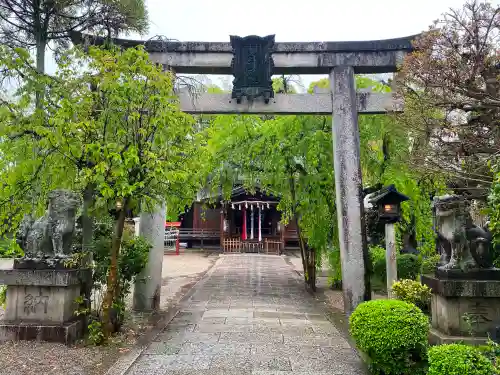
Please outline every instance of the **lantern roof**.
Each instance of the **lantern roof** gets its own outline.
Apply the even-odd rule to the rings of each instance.
[[[392,184],[385,187],[374,193],[370,200],[370,203],[378,205],[385,204],[398,204],[404,201],[409,200],[409,197],[397,191],[396,187]]]

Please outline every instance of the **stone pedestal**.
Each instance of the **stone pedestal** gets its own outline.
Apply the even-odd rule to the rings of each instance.
[[[458,274],[453,272],[449,275],[441,274],[434,276],[423,276],[421,281],[432,289],[431,311],[432,315],[432,327],[430,339],[431,344],[438,344],[462,341],[474,344],[479,344],[485,342],[489,333],[494,332],[500,321],[500,282],[497,277],[498,272],[490,271],[493,275],[494,280],[472,280],[459,278]]]
[[[69,344],[80,338],[83,332],[83,322],[81,317],[74,316],[78,307],[76,300],[81,294],[83,284],[91,281],[91,270],[71,269],[27,269],[17,262],[22,268],[6,269],[0,269],[0,284],[7,285],[7,296],[4,320],[0,321],[0,341],[9,340],[35,340],[60,342]]]

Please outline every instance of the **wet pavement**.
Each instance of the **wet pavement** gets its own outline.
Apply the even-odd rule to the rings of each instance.
[[[335,326],[326,319],[323,306],[304,290],[303,284],[291,266],[281,256],[242,254],[221,256],[213,267],[195,287],[194,292],[188,300],[184,301],[178,314],[137,359],[127,371],[126,375],[193,375],[197,374],[212,375],[227,374],[250,375],[304,375],[308,374],[327,375],[366,375],[361,359]]]

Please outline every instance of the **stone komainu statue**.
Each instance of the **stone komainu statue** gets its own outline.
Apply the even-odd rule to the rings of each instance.
[[[445,270],[460,269],[464,271],[472,269],[488,269],[493,268],[492,259],[492,237],[487,228],[481,228],[473,224],[469,209],[468,201],[462,197],[454,195],[449,195],[434,198],[434,203],[436,222],[437,241],[438,249],[441,255],[440,265],[439,270]]]
[[[81,201],[76,193],[65,190],[55,190],[49,193],[48,202],[48,208],[44,216],[35,221],[30,216],[26,216],[21,223],[17,236],[17,242],[24,251],[26,258],[58,258],[68,256],[71,252],[72,238],[75,226],[76,213]]]

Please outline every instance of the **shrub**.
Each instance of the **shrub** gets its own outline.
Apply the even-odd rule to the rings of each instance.
[[[89,315],[87,329],[90,342],[95,344],[102,343],[103,337],[99,332],[102,327],[101,321],[102,317],[102,300],[110,265],[111,238],[114,226],[114,217],[102,216],[94,223],[93,234],[93,239],[90,249],[93,258],[92,291],[93,297],[79,302],[82,306],[80,315]],[[125,227],[122,239],[120,251],[118,255],[118,280],[110,313],[114,331],[119,331],[124,320],[125,308],[125,301],[137,276],[147,264],[150,250],[152,246],[143,237],[134,237],[133,232]],[[75,236],[73,246],[75,253],[74,257],[85,255],[81,248],[81,231],[78,231]],[[88,301],[92,301],[92,306],[88,306]]]
[[[19,246],[17,243],[15,238],[11,239],[10,239],[2,238],[4,239],[0,239],[0,258],[18,258],[23,256],[24,255],[23,251]]]
[[[421,273],[424,274],[433,274],[435,271],[438,263],[440,259],[440,255],[437,254],[435,255],[423,258],[422,260]]]
[[[428,375],[491,375],[495,373],[493,365],[477,348],[460,344],[450,344],[432,347],[428,352],[429,364],[429,368]]]
[[[335,247],[336,248],[330,248],[327,254],[328,256],[329,271],[328,282],[330,286],[336,289],[342,289],[342,275],[341,268],[340,249]]]
[[[372,271],[374,276],[381,280],[385,280],[386,276],[386,265],[385,254],[386,250],[379,246],[371,246],[369,249],[369,253],[370,259],[372,266]]]
[[[148,260],[149,252],[152,246],[143,237],[133,237],[125,232],[122,241],[118,261],[118,283],[115,294],[113,305],[114,310],[113,314],[116,314],[115,330],[119,330],[124,316],[125,299],[130,292],[131,286],[135,280],[136,276],[141,272],[146,265]],[[109,256],[111,244],[110,237],[106,235],[107,231],[101,227],[94,235],[97,237],[94,242],[93,250],[94,268],[93,277],[94,287],[98,287],[98,285],[105,285],[110,266],[110,258]],[[106,226],[101,223],[100,226]]]
[[[429,326],[428,318],[416,306],[406,302],[397,300],[373,300],[359,305],[350,317],[350,331],[359,349],[369,357],[371,368],[374,374],[394,375],[411,374],[425,374],[426,354]]]
[[[396,298],[403,301],[414,304],[418,307],[424,312],[428,312],[429,310],[431,298],[431,289],[417,281],[408,279],[404,279],[393,283],[392,290]]]
[[[398,279],[411,279],[415,280],[420,273],[421,267],[421,260],[417,255],[411,254],[397,254],[397,265]],[[379,283],[385,285],[386,281],[386,268],[385,249],[378,246],[374,246],[369,248],[370,259],[372,264],[372,272],[375,283]]]
[[[500,374],[500,345],[489,338],[488,339],[485,345],[478,346],[477,348],[481,353],[482,354],[492,362],[496,370],[496,374]]]
[[[412,254],[400,254],[397,258],[397,264],[398,278],[399,280],[404,279],[408,279],[415,280],[420,273],[421,266],[421,262],[420,258],[416,255]]]
[[[0,285],[0,307],[1,307],[5,309],[6,305],[6,301],[7,287],[6,285]]]

